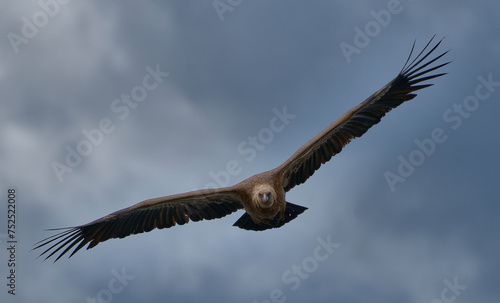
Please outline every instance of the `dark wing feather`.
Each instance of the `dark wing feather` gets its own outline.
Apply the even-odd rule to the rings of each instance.
[[[45,247],[46,249],[40,256],[47,254],[45,260],[59,252],[61,252],[54,262],[75,247],[69,258],[88,243],[87,250],[102,242],[112,238],[123,238],[133,234],[148,232],[156,228],[160,229],[172,227],[177,224],[182,225],[190,221],[208,220],[223,217],[244,207],[237,192],[227,189],[203,190],[159,198],[147,200],[130,207],[118,211],[84,225],[73,227],[51,230],[64,230],[59,233],[36,243],[34,249]]]
[[[414,48],[415,42],[404,66],[398,75],[390,82],[363,102],[346,113],[319,134],[308,142],[274,171],[281,176],[284,190],[288,191],[295,186],[303,183],[323,164],[330,160],[332,156],[341,152],[342,148],[353,139],[361,136],[372,126],[378,123],[385,114],[405,101],[412,100],[416,95],[411,92],[433,85],[431,84],[417,84],[443,75],[446,73],[434,74],[430,73],[448,64],[448,62],[432,67],[428,67],[446,54],[445,52],[431,59],[427,59],[440,44],[442,40],[425,53],[434,38],[433,37],[419,54],[410,62]]]
[[[232,225],[243,229],[257,231],[261,231],[274,228],[278,228],[289,222],[308,209],[302,206],[286,202],[286,207],[283,218],[277,217],[264,223],[258,224],[253,221],[251,216],[246,212]]]

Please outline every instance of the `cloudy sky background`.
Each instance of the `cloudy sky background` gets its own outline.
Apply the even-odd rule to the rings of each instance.
[[[497,1],[400,1],[390,21],[347,61],[340,47],[342,42],[354,45],[355,27],[363,29],[376,18],[370,13],[388,9],[395,1],[232,1],[231,9],[219,14],[211,1],[144,1],[139,4],[132,1],[75,1],[50,7],[52,16],[44,20],[43,8],[35,1],[5,2],[0,13],[0,144],[1,166],[0,269],[2,302],[101,302],[175,301],[203,302],[260,302],[271,300],[289,302],[442,302],[442,294],[459,302],[499,302],[500,261],[498,188],[500,87],[493,88],[490,96],[480,103],[460,125],[444,121],[443,115],[477,91],[480,76],[500,82],[499,61],[500,45]],[[311,137],[391,80],[401,68],[415,39],[419,50],[434,35],[445,38],[439,50],[452,50],[445,58],[454,62],[445,68],[449,75],[432,81],[437,85],[420,92],[418,97],[396,109],[360,139],[354,141],[302,185],[288,193],[287,200],[310,208],[281,229],[252,233],[230,226],[242,215],[242,211],[219,220],[194,223],[107,242],[55,263],[36,258],[39,252],[30,250],[34,243],[52,234],[43,229],[83,224],[146,199],[204,188],[234,159],[242,170],[228,180],[231,185],[252,175],[278,166]],[[447,137],[393,192],[383,174],[397,171],[401,156],[406,159],[418,148],[414,141],[428,139],[436,128],[441,128]],[[51,165],[56,161],[65,165],[68,151],[86,139],[82,132],[98,128],[102,119],[109,119],[114,127],[70,173],[63,174],[61,183]],[[170,74],[122,119],[111,109],[114,100],[140,86],[149,66]],[[16,188],[16,297],[7,294],[7,189]],[[269,126],[271,119],[282,109],[295,116],[250,159],[237,148]],[[13,35],[22,35],[27,19],[42,25],[20,45],[11,42]],[[321,262],[313,258],[320,242],[329,240],[339,246]],[[307,276],[291,272],[296,265],[310,269]],[[451,282],[464,286],[446,291]],[[116,280],[117,273],[126,275],[128,279]]]

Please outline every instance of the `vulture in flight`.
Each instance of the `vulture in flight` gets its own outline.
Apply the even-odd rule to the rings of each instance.
[[[54,262],[73,249],[69,258],[87,244],[87,249],[93,248],[100,243],[112,238],[123,238],[133,234],[148,232],[154,229],[169,228],[177,224],[182,225],[188,222],[221,218],[243,208],[245,212],[233,225],[240,228],[257,231],[280,227],[294,219],[308,208],[286,202],[285,194],[294,187],[305,182],[320,166],[328,161],[353,139],[361,136],[371,127],[379,122],[384,115],[404,102],[412,99],[416,96],[415,91],[433,85],[421,83],[443,75],[446,73],[432,73],[450,62],[436,65],[436,61],[444,56],[447,52],[431,56],[440,44],[442,40],[431,46],[434,36],[412,61],[414,42],[405,65],[395,78],[360,104],[348,111],[338,119],[301,147],[281,165],[276,168],[253,176],[233,186],[217,189],[198,190],[180,194],[146,200],[127,208],[122,209],[84,225],[59,229],[60,232],[35,244],[34,249],[45,248],[39,256],[46,255],[46,260],[60,251],[58,256]]]

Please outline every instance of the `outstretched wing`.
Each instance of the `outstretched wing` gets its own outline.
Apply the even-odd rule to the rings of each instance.
[[[448,64],[448,62],[432,67],[428,67],[446,54],[445,52],[433,58],[428,58],[440,44],[442,40],[433,47],[429,47],[434,37],[433,37],[419,54],[410,62],[414,48],[414,43],[409,56],[404,66],[398,75],[390,82],[363,102],[347,112],[316,136],[304,145],[287,160],[274,171],[282,178],[282,185],[286,192],[295,186],[304,183],[323,164],[330,160],[332,156],[341,152],[342,148],[354,138],[362,136],[369,128],[378,123],[385,114],[405,101],[412,100],[416,95],[411,92],[433,85],[431,84],[417,84],[446,74],[430,74],[430,73]],[[425,53],[427,47],[432,49]]]
[[[45,259],[49,258],[53,255],[62,250],[56,261],[71,249],[76,246],[69,258],[89,242],[87,250],[102,242],[112,238],[123,238],[133,234],[148,232],[156,228],[160,229],[172,227],[176,224],[182,225],[190,221],[208,220],[223,217],[243,207],[239,194],[230,188],[218,189],[200,190],[182,194],[146,200],[135,205],[118,211],[84,225],[52,230],[64,230],[59,233],[36,243],[34,248],[48,247],[40,256],[49,253]]]

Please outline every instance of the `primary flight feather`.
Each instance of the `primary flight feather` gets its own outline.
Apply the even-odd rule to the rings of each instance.
[[[259,231],[279,227],[292,220],[308,208],[285,201],[285,193],[294,187],[305,182],[319,167],[341,151],[343,147],[353,139],[361,136],[372,126],[378,123],[384,115],[404,102],[412,99],[417,95],[412,92],[433,85],[420,83],[443,75],[446,73],[430,74],[450,62],[432,65],[448,52],[442,53],[432,58],[428,58],[437,48],[442,40],[431,46],[432,38],[420,53],[412,61],[414,43],[405,65],[395,78],[360,104],[347,112],[300,148],[288,159],[277,168],[258,174],[230,187],[202,190],[146,200],[130,207],[115,212],[84,225],[52,230],[63,230],[58,233],[35,244],[34,249],[45,248],[40,256],[47,254],[46,259],[60,252],[54,262],[70,251],[69,258],[88,243],[87,250],[102,242],[112,238],[123,238],[133,234],[148,232],[156,228],[168,228],[177,224],[182,225],[190,221],[210,220],[223,217],[243,208],[245,212],[233,225],[243,229]]]

